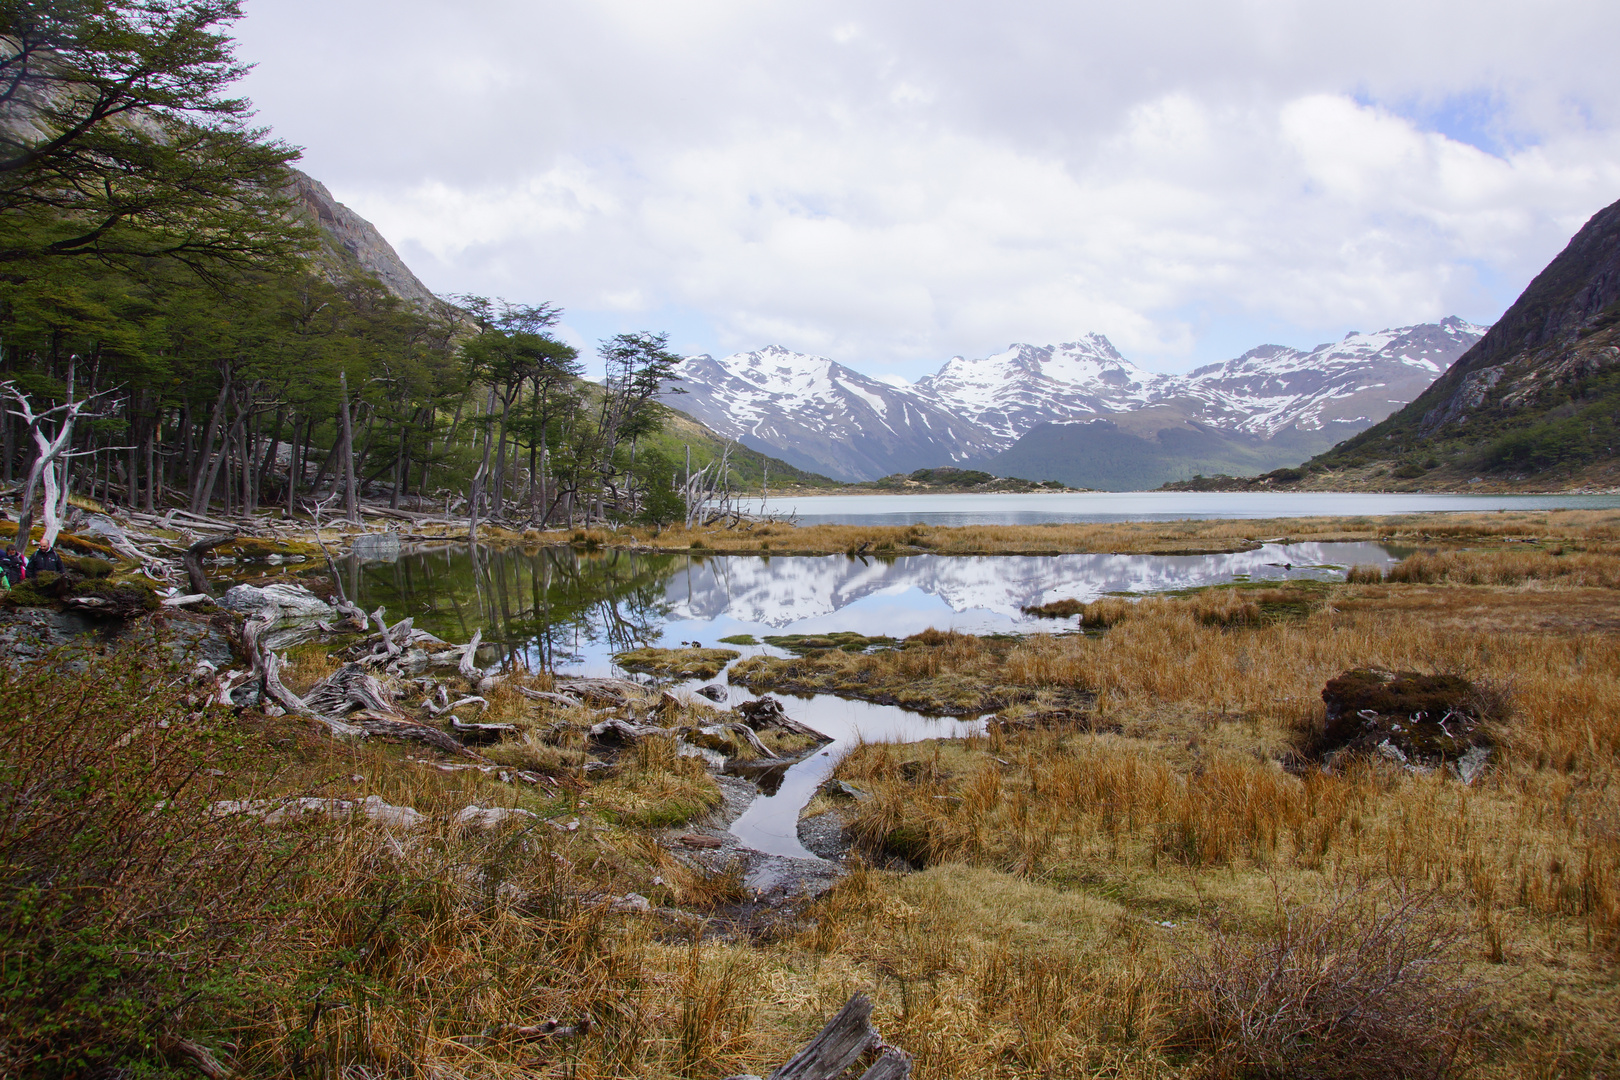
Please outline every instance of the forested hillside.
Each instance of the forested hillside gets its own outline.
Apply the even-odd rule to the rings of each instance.
[[[277,508],[299,515],[324,502],[330,515],[354,518],[367,494],[396,508],[457,507],[477,520],[571,523],[588,516],[665,521],[685,513],[689,442],[696,473],[720,452],[712,435],[661,433],[671,412],[652,398],[676,361],[659,333],[628,333],[603,343],[607,384],[586,383],[576,351],[551,334],[558,309],[473,296],[433,298],[370,225],[290,166],[298,152],[251,125],[249,104],[228,91],[243,71],[226,30],[241,13],[237,0],[158,1],[139,5],[7,5],[0,57],[0,383],[8,405],[0,430],[0,473],[8,489],[22,483],[23,517],[55,522],[76,493],[154,512],[177,506],[199,514],[245,515]],[[694,491],[758,483],[766,469],[759,454],[735,454],[726,478],[710,473],[690,481]],[[805,476],[779,463],[772,468],[784,481]]]

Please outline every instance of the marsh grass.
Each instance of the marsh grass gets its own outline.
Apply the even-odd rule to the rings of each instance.
[[[748,523],[736,528],[646,530],[631,528],[596,535],[599,545],[618,544],[672,550],[699,550],[707,553],[896,555],[922,553],[949,554],[1052,554],[1074,552],[1189,554],[1246,550],[1264,540],[1454,542],[1478,540],[1577,538],[1592,542],[1620,541],[1620,511],[1555,511],[1221,520],[1008,526],[906,526],[794,525],[783,523]]]
[[[1615,589],[1525,574],[1515,585],[1368,581],[1313,592],[1307,609],[1272,618],[1262,588],[1099,603],[1113,613],[1097,632],[1005,641],[935,631],[868,655],[838,651],[789,661],[856,690],[921,684],[948,701],[1023,695],[1001,713],[1032,720],[955,742],[858,746],[837,769],[872,799],[838,804],[863,852],[897,855],[922,869],[901,875],[862,866],[776,934],[751,934],[738,913],[752,902],[736,863],[709,867],[670,847],[666,833],[719,805],[716,782],[666,740],[644,740],[607,774],[579,774],[589,714],[491,695],[491,715],[522,717],[523,737],[491,754],[555,755],[559,768],[539,785],[507,784],[474,770],[446,772],[419,749],[335,742],[290,720],[200,707],[184,677],[128,655],[2,673],[0,850],[6,1075],[177,1071],[155,1046],[165,1032],[205,1044],[243,1076],[701,1077],[770,1072],[857,989],[872,993],[884,1036],[916,1055],[915,1077],[1401,1075],[1608,1076],[1620,1071],[1615,979],[1620,967],[1620,632]],[[1327,776],[1305,754],[1324,720],[1321,685],[1344,670],[1369,666],[1459,675],[1510,692],[1491,767],[1474,787],[1362,760]],[[293,828],[201,812],[215,799],[375,795],[429,816],[423,829],[391,833],[357,817],[312,815]],[[540,817],[486,833],[451,828],[451,816],[472,804],[527,809]],[[680,920],[613,907],[630,891],[693,913]],[[530,1040],[517,1032],[550,1019],[588,1029],[572,1039]],[[1089,722],[1043,724],[1041,709],[1077,703]],[[1537,519],[1492,516],[1466,525],[1519,532]],[[1584,536],[1555,560],[1594,554],[1604,537]]]

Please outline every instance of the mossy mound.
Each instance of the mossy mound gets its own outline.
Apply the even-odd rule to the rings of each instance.
[[[116,568],[113,562],[94,556],[77,556],[65,554],[61,556],[65,567],[82,575],[87,578],[102,579],[111,576]]]
[[[810,635],[802,634],[765,636],[765,643],[798,655],[804,655],[832,649],[855,653],[865,652],[874,647],[895,647],[898,643],[893,637],[867,636],[851,631],[844,631],[820,635]]]
[[[114,584],[99,580],[81,582],[73,588],[69,603],[70,608],[80,609],[105,618],[129,619],[158,610],[162,604],[151,588],[128,582]],[[73,601],[88,601],[89,603],[77,603]]]
[[[217,548],[211,553],[215,557],[229,557],[247,561],[263,561],[278,556],[283,558],[302,557],[306,559],[319,557],[321,553],[319,546],[313,543],[244,536]]]
[[[644,648],[615,654],[614,662],[624,670],[669,678],[694,679],[712,679],[728,664],[740,656],[736,650],[726,649],[686,648],[678,649]]]
[[[725,637],[719,639],[722,644],[736,645],[741,646],[757,646],[759,642],[752,634],[738,634]]]
[[[1385,744],[1401,752],[1408,761],[1431,767],[1457,759],[1474,747],[1494,744],[1486,724],[1505,718],[1506,702],[1499,696],[1458,675],[1392,671],[1372,668],[1351,670],[1327,682],[1321,694],[1328,715],[1316,748],[1321,756],[1376,750]]]

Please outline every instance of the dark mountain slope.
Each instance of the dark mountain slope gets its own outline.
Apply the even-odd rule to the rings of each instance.
[[[1392,416],[1307,463],[1309,486],[1389,486],[1392,478],[1428,488],[1458,486],[1478,477],[1509,487],[1563,487],[1620,482],[1620,328],[1620,205],[1620,201],[1595,214],[1486,335],[1425,392]]]

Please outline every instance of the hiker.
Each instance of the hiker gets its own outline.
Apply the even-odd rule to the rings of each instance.
[[[26,566],[26,576],[34,576],[45,571],[64,572],[65,568],[59,555],[49,543],[42,541],[34,553],[29,559]]]
[[[7,589],[23,581],[26,575],[23,560],[15,544],[6,546],[4,552],[0,552],[0,571],[5,577]]]

